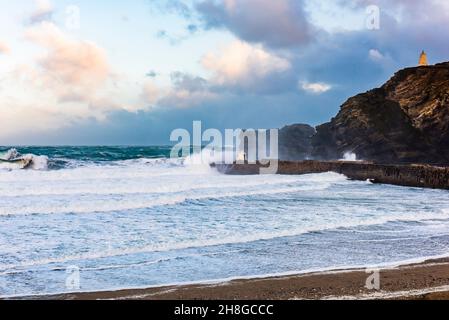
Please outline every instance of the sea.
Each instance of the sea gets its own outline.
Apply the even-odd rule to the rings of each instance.
[[[229,176],[221,174],[210,167],[207,161],[192,161],[198,154],[185,158],[170,158],[170,147],[124,147],[0,147],[0,158],[31,157],[34,163],[26,170],[0,164],[0,297],[10,297],[151,287],[191,283],[212,283],[229,279],[252,278],[351,268],[378,268],[425,260],[429,258],[449,256],[449,191],[383,185],[360,181],[352,181],[336,173],[313,174],[298,176],[272,175],[248,176]]]

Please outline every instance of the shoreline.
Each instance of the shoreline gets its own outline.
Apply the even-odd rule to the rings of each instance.
[[[128,289],[48,295],[29,296],[5,298],[3,299],[32,300],[312,300],[319,299],[323,300],[382,299],[411,299],[415,300],[428,299],[440,299],[449,300],[449,257],[430,259],[426,261],[387,267],[339,269],[333,270],[282,275],[264,276],[252,278],[238,278],[231,280],[220,280],[174,285],[169,285],[136,289]],[[377,270],[379,277],[380,290],[366,288],[367,280]]]

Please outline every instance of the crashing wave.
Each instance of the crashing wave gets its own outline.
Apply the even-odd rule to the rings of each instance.
[[[5,152],[0,153],[0,159],[8,161],[19,158],[20,154],[19,153],[16,149],[12,148],[13,149],[10,149]]]
[[[345,161],[354,162],[358,161],[358,158],[356,154],[352,152],[346,152],[341,160]]]
[[[31,154],[22,155],[15,149],[13,148],[6,151],[7,152],[0,153],[0,169],[14,170],[21,169],[46,170],[48,169],[48,158],[44,156],[39,156]]]

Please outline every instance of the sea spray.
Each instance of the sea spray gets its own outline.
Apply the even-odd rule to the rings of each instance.
[[[358,161],[357,155],[355,153],[351,152],[346,152],[341,160],[345,161],[349,161],[353,162]]]
[[[0,163],[0,169],[15,170],[23,169],[42,170],[48,170],[48,162],[49,160],[47,156],[39,156],[32,154],[25,154],[23,155],[17,151],[18,150],[14,148],[12,148],[0,153],[0,159],[8,161],[18,161],[17,163]],[[18,160],[23,160],[27,163],[28,162],[31,164],[25,167]]]
[[[13,148],[3,152],[0,152],[0,159],[7,160],[12,160],[18,158],[20,155],[17,150],[18,149]]]

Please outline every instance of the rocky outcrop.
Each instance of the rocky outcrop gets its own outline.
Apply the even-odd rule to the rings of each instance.
[[[316,133],[315,129],[309,125],[303,124],[298,124],[296,125],[286,126],[279,131],[279,158],[282,160],[303,160],[310,159],[313,150],[312,143],[312,138]]]
[[[449,189],[449,62],[437,65],[410,68],[399,71],[383,86],[351,98],[342,106],[340,112],[329,122],[314,129],[306,125],[294,125],[280,129],[279,140],[280,159],[289,161],[280,161],[278,174],[304,174],[328,172],[334,172],[346,175],[350,179],[405,186],[430,188]],[[228,174],[259,174],[262,166],[258,164],[213,164],[220,172]],[[363,162],[334,161],[343,158],[346,153],[355,153]],[[307,161],[297,161],[311,158],[317,160]],[[425,163],[425,165],[416,165],[416,163]]]
[[[317,127],[317,132],[312,139],[312,157],[316,159],[341,159],[345,153],[350,152],[355,153],[361,159],[371,160],[381,163],[418,163],[449,164],[449,62],[432,66],[425,66],[401,70],[382,87],[351,98],[342,106],[339,114],[328,123]]]

